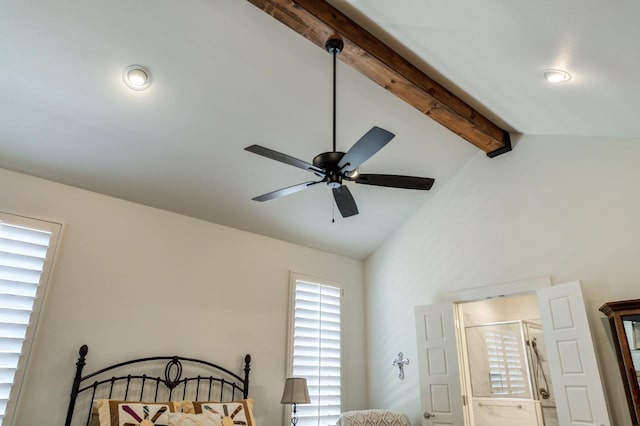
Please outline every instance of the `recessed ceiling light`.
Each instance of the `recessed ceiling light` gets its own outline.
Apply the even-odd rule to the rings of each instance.
[[[146,89],[150,86],[151,82],[151,74],[148,68],[141,65],[134,64],[129,66],[124,70],[123,75],[123,80],[126,86],[133,90],[141,91]]]
[[[553,83],[557,83],[566,82],[571,80],[571,75],[567,72],[563,70],[555,69],[549,69],[544,71],[544,77],[548,82]]]

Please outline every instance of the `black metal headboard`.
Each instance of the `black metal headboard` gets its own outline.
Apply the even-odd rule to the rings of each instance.
[[[155,356],[130,360],[111,365],[83,376],[82,371],[86,363],[88,345],[83,345],[79,350],[79,357],[76,363],[76,368],[65,425],[70,426],[77,405],[84,405],[86,412],[86,426],[91,423],[93,400],[100,398],[154,402],[178,399],[229,401],[239,398],[247,399],[249,390],[249,378],[251,357],[248,353],[244,358],[244,378],[225,368],[207,361],[178,356]]]

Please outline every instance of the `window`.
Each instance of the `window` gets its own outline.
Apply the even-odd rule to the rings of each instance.
[[[524,351],[522,322],[512,321],[511,322],[493,323],[470,326],[466,327],[466,339],[468,355],[473,358],[473,362],[469,361],[469,370],[473,397],[496,397],[531,398],[528,367]]]
[[[41,221],[0,213],[0,423],[4,420],[5,414],[10,415],[17,399],[28,358],[35,327],[37,323],[40,309],[60,228],[59,224]]]
[[[307,378],[311,404],[297,405],[298,426],[320,426],[335,425],[341,411],[341,288],[314,279],[293,274],[292,281],[292,296],[290,370],[292,376]]]
[[[485,336],[489,358],[489,367],[492,393],[498,395],[520,395],[526,393],[526,384],[524,378],[524,367],[521,357],[520,336],[516,331],[501,329],[488,330]]]

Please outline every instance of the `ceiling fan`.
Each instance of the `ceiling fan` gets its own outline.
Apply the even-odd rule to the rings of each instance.
[[[341,39],[333,38],[328,40],[325,46],[328,52],[333,55],[333,151],[318,154],[310,163],[259,145],[247,146],[245,150],[313,173],[323,179],[315,181],[309,181],[251,198],[256,201],[265,201],[295,193],[320,183],[326,183],[332,190],[335,202],[342,216],[346,218],[359,213],[356,203],[350,191],[343,181],[386,187],[422,190],[428,190],[434,185],[434,179],[430,178],[399,175],[377,174],[358,174],[358,167],[385,146],[395,135],[381,128],[375,126],[356,142],[346,153],[336,151],[336,64],[337,56],[342,50],[344,45]]]

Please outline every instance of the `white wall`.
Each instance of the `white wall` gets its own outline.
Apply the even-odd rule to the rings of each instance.
[[[287,342],[287,322],[289,270],[342,282],[345,288],[344,308],[344,409],[364,408],[366,401],[364,348],[363,263],[359,261],[291,244],[0,169],[0,211],[63,222],[64,228],[21,399],[16,425],[62,425],[64,421],[79,346],[89,345],[87,371],[128,357],[175,353],[203,358],[241,371],[243,354],[252,353],[253,361],[250,395],[256,400],[255,407],[258,423],[264,425],[283,425],[283,410],[279,402],[284,383]]]
[[[479,153],[431,199],[390,239],[367,260],[365,267],[369,365],[368,370],[369,405],[400,410],[409,413],[414,424],[421,424],[413,306],[438,302],[446,292],[542,276],[551,276],[554,283],[582,280],[590,323],[595,339],[615,425],[631,425],[619,372],[605,319],[598,309],[603,302],[640,297],[640,143],[640,139],[626,140],[571,137],[526,137],[518,139],[513,152],[491,159]],[[404,382],[397,380],[391,360],[399,350],[411,359]]]

